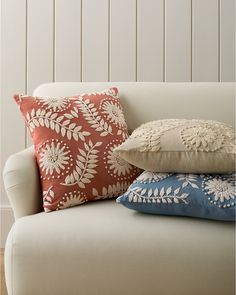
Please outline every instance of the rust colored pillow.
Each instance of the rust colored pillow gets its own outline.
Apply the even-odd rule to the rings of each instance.
[[[39,168],[43,193],[43,205],[46,212],[62,209],[81,204],[85,202],[100,199],[115,197],[125,192],[130,184],[138,176],[138,169],[127,162],[114,153],[113,149],[122,143],[128,136],[128,130],[118,96],[118,91],[115,87],[101,92],[84,94],[76,96],[59,98],[47,98],[17,95],[14,96],[15,100],[19,106],[31,134],[35,148],[35,152]]]

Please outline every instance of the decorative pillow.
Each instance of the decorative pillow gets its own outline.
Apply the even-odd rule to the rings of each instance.
[[[128,136],[127,126],[125,120],[118,96],[118,90],[113,88],[99,93],[89,93],[76,96],[60,98],[46,98],[16,95],[14,97],[23,115],[32,137],[40,173],[43,193],[43,205],[46,212],[57,210],[80,204],[93,200],[109,198],[117,196],[124,192],[133,180],[138,174],[138,169],[128,163],[113,152],[113,149],[124,141]]]
[[[142,125],[134,131],[128,139],[115,150],[122,158],[134,165],[145,170],[156,172],[169,172],[192,173],[230,173],[235,171],[235,131],[232,127],[220,122],[203,120],[170,119],[168,120],[160,120],[147,123]]]
[[[117,198],[117,202],[122,204],[127,208],[146,213],[168,215],[175,215],[190,216],[211,219],[230,221],[235,220],[235,196],[236,198],[235,174],[219,175],[187,174],[154,173],[145,170],[132,184],[124,195]]]

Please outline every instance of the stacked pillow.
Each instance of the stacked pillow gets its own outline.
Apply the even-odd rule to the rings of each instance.
[[[22,113],[27,126],[29,128],[35,148],[35,153],[39,169],[41,180],[43,205],[45,212],[54,211],[81,204],[88,201],[110,198],[116,197],[125,192],[134,179],[140,174],[138,169],[123,159],[112,150],[128,138],[128,131],[127,127],[118,95],[118,91],[115,87],[101,92],[90,93],[60,98],[46,97],[36,97],[19,95],[15,95],[15,99]]]
[[[137,128],[127,140],[114,150],[117,154],[125,160],[134,165],[145,170],[133,183],[125,194],[117,199],[117,202],[121,203],[128,208],[147,213],[171,215],[180,215],[222,220],[235,220],[235,199],[236,195],[235,180],[235,130],[229,125],[215,121],[197,120],[174,119],[172,120],[160,120],[151,122],[144,124]]]

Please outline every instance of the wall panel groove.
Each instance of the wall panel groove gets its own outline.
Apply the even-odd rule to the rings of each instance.
[[[190,40],[190,79],[191,83],[193,80],[192,75],[193,77],[193,69],[192,65],[193,61],[193,36],[192,38],[193,34],[193,0],[190,0],[190,14],[191,26],[190,31],[191,29]]]
[[[28,93],[28,81],[27,77],[28,61],[28,1],[30,0],[26,0],[25,10],[25,93]],[[24,136],[25,146],[23,147],[27,148],[28,142],[28,132],[26,124],[25,125]]]
[[[163,0],[163,82],[167,81],[166,80],[166,0]]]
[[[220,26],[220,36],[221,34],[220,43],[220,81],[224,82],[231,81],[235,81],[235,0],[221,0],[220,4],[220,19],[221,17]]]
[[[221,33],[220,29],[221,25],[221,0],[218,0],[218,82],[220,82],[220,78],[221,64],[221,49],[220,45],[221,41]]]
[[[53,43],[52,48],[53,64],[52,77],[52,81],[55,82],[55,72],[56,68],[55,70],[56,62],[56,43],[55,45],[56,41],[55,39],[56,37],[56,0],[53,0]]]
[[[138,65],[137,67],[138,61],[138,0],[136,0],[135,5],[135,50],[136,48],[135,53],[135,81],[138,81]]]
[[[110,43],[111,41],[111,35],[110,37],[111,33],[110,27],[111,25],[111,0],[108,0],[108,81],[110,81],[110,53],[111,47],[110,49],[111,45]]]
[[[82,36],[83,32],[83,0],[81,0],[80,15],[80,81],[83,82],[83,53],[82,49],[83,50],[82,42],[83,34]]]

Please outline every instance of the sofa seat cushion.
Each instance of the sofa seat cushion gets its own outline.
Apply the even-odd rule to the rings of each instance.
[[[141,295],[145,294],[152,295],[160,294],[191,295],[199,294],[230,295],[234,294],[234,280],[235,276],[234,267],[234,225],[224,222],[195,219],[180,217],[154,216],[130,211],[111,200],[100,202],[87,203],[80,206],[47,214],[43,212],[38,214],[18,219],[14,225],[8,238],[6,249],[6,273],[8,286],[12,286],[11,295],[112,295]]]

